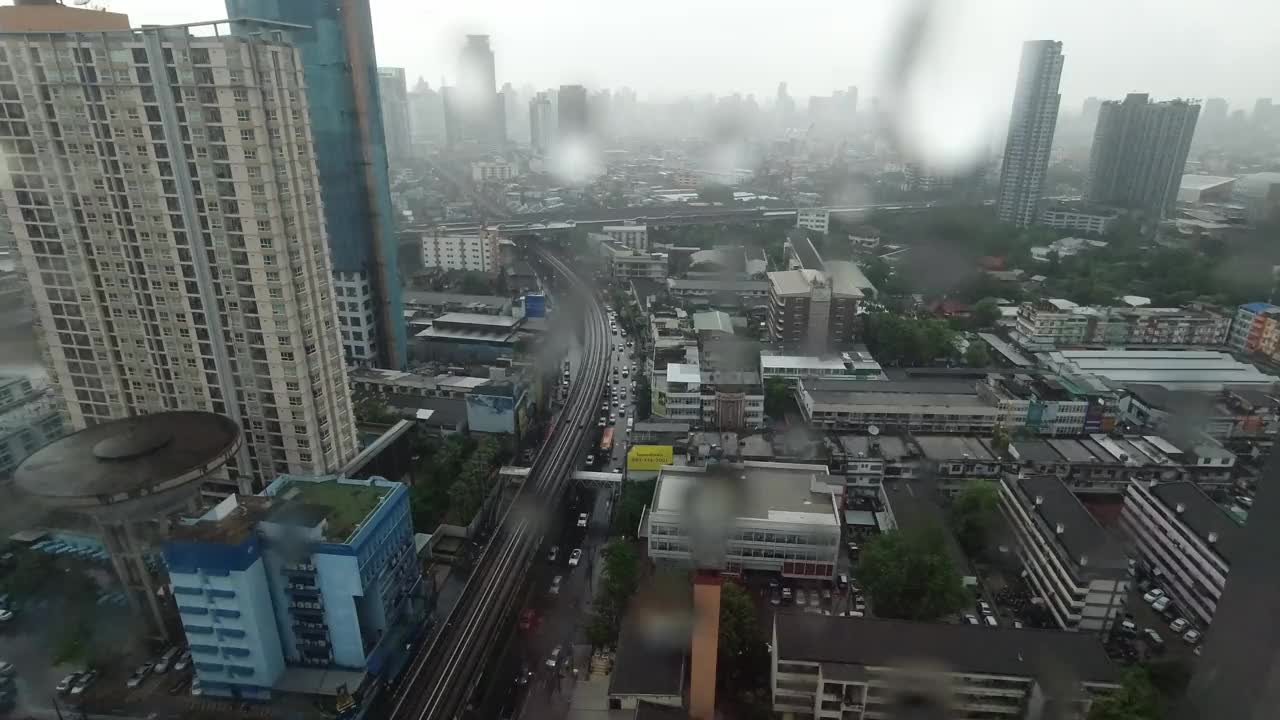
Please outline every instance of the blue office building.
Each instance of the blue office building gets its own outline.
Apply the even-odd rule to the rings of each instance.
[[[258,18],[306,26],[288,34],[301,53],[326,222],[335,276],[335,286],[344,345],[349,363],[400,369],[406,363],[406,332],[403,320],[395,221],[391,205],[386,150],[378,89],[377,67],[368,0],[225,0],[229,16]]]
[[[249,699],[268,699],[274,690],[333,696],[341,685],[353,692],[369,678],[390,678],[419,628],[425,611],[422,577],[414,548],[407,487],[379,478],[364,480],[282,475],[258,496],[230,496],[200,518],[178,526],[163,549],[173,593],[204,694]]]

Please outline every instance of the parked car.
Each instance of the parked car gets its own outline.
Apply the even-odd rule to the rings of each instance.
[[[0,608],[0,623],[9,622],[14,618],[14,612],[8,609]]]
[[[559,551],[558,546],[554,546],[549,550],[548,557],[548,562],[553,563],[557,560]]]
[[[797,605],[802,606],[806,606],[806,595],[803,589],[796,589],[794,592],[795,601]]]
[[[152,672],[156,664],[149,661],[137,667],[127,681],[127,687],[131,689],[139,687]]]
[[[1164,596],[1164,591],[1159,588],[1154,588],[1143,595],[1143,601],[1150,605],[1158,599]]]
[[[7,677],[12,676],[15,672],[15,666],[10,662],[0,660],[0,677]]]
[[[984,615],[983,618],[986,625],[990,627],[998,627],[998,622],[994,615]]]
[[[192,676],[185,674],[180,674],[174,682],[171,683],[167,689],[168,694],[173,695],[177,695],[185,691],[193,680]]]
[[[841,573],[838,577],[838,586],[842,589],[846,589],[849,583],[848,574]]]
[[[56,693],[61,696],[67,695],[77,683],[83,674],[80,672],[73,672],[64,677],[57,685],[55,689]]]
[[[1167,596],[1161,596],[1152,603],[1152,609],[1158,612],[1163,612],[1169,608],[1171,601]]]
[[[1189,623],[1183,618],[1177,618],[1170,623],[1170,628],[1174,633],[1181,634],[1188,629]]]
[[[1152,628],[1145,629],[1143,634],[1146,640],[1153,646],[1158,648],[1162,648],[1164,643],[1160,635]]]
[[[553,578],[548,592],[552,595],[558,595],[560,591],[562,579],[562,576],[558,575]]]
[[[167,673],[175,660],[181,651],[181,647],[173,646],[166,650],[155,663],[154,672],[158,674]]]
[[[979,600],[977,604],[980,613],[985,616],[994,615],[992,608],[989,603],[984,600]]]
[[[589,518],[588,513],[584,513],[579,514],[577,521],[577,527],[583,528],[587,527]]]
[[[74,697],[82,696],[95,682],[98,674],[96,670],[92,670],[83,673],[72,687],[70,695]]]
[[[819,608],[821,602],[818,591],[814,590],[809,592],[809,607],[814,608]]]
[[[570,555],[568,563],[570,567],[576,567],[579,563],[581,559],[582,555],[582,549],[574,549]]]
[[[191,684],[190,692],[192,696],[202,696],[202,688],[200,680],[198,677],[194,677]]]
[[[1190,644],[1194,645],[1200,641],[1201,637],[1201,633],[1196,629],[1189,630],[1182,636],[1184,641]]]
[[[191,654],[189,649],[184,649],[175,661],[173,666],[173,670],[178,671],[186,670],[191,665]]]
[[[556,668],[559,663],[560,656],[563,651],[562,645],[556,645],[551,651],[549,656],[545,662],[546,666],[550,668]]]
[[[782,598],[783,602],[790,603],[794,600],[792,588],[788,587],[782,587]]]
[[[770,594],[770,604],[773,606],[779,606],[781,603],[781,592],[777,589],[773,589]]]
[[[1138,633],[1137,625],[1132,619],[1125,619],[1120,626],[1121,631],[1125,634],[1132,637],[1136,636]]]
[[[975,626],[980,624],[976,615],[972,614],[966,614],[964,617],[965,622],[970,625],[974,625]]]

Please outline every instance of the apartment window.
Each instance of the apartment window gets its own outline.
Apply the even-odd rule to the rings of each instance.
[[[244,89],[235,89],[233,92],[233,97],[235,101],[243,102],[248,100],[248,92]],[[233,73],[233,82],[235,82],[235,77],[238,73]]]
[[[255,139],[254,129],[242,129],[240,133],[241,140],[244,142],[253,142]]]
[[[248,122],[251,120],[250,111],[245,109],[237,110],[237,120],[240,122]]]

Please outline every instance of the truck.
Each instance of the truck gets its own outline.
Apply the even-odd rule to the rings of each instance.
[[[611,452],[613,445],[614,429],[612,426],[606,428],[603,433],[600,444],[600,449],[606,456]]]

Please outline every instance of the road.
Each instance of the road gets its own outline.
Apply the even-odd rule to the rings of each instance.
[[[585,321],[582,366],[565,407],[553,422],[552,435],[532,462],[530,475],[482,552],[458,602],[433,640],[421,648],[397,686],[390,692],[387,715],[400,720],[448,719],[461,716],[481,685],[488,662],[500,651],[514,615],[521,605],[530,567],[553,541],[544,542],[544,537],[557,532],[562,525],[559,514],[568,507],[560,501],[570,472],[578,465],[596,408],[607,371],[607,323],[601,306],[588,286],[563,262],[543,253],[542,258],[563,280],[562,288],[579,296]]]

